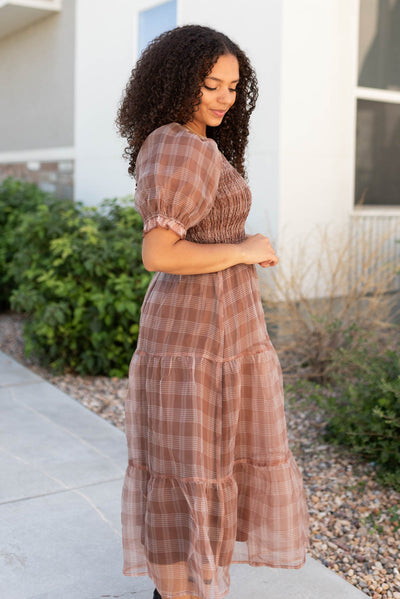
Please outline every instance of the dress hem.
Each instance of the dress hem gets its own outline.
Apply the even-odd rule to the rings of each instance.
[[[248,560],[232,560],[229,565],[234,564],[246,564],[252,567],[266,567],[284,569],[301,569],[306,563],[307,555],[306,551],[303,561],[298,565],[278,565],[274,564],[265,562],[255,562]],[[124,576],[133,577],[148,576],[148,571],[146,567],[146,570],[141,571],[136,573],[128,573],[125,569],[122,572]],[[308,546],[308,544],[305,544],[305,550]]]

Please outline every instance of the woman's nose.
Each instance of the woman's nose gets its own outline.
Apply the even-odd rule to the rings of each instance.
[[[230,95],[230,93],[228,89],[221,89],[219,94],[218,99],[221,104],[229,104],[231,100]]]

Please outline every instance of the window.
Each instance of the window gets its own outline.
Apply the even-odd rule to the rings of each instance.
[[[139,11],[138,32],[138,55],[140,55],[149,42],[163,32],[175,27],[177,23],[177,17],[176,0],[172,0],[160,4],[146,10]]]
[[[356,200],[368,205],[400,205],[400,104],[359,99],[357,103],[357,141],[356,164]]]
[[[356,169],[355,204],[379,206],[400,206],[400,27],[400,0],[360,0],[359,27],[358,83],[356,92],[357,102]]]
[[[358,85],[364,87],[393,90],[400,90],[400,2],[396,0],[361,0],[360,7],[359,61],[358,70]]]

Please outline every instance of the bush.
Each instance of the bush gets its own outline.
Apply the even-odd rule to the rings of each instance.
[[[11,274],[10,267],[13,258],[21,244],[21,239],[16,233],[17,228],[26,214],[36,210],[39,205],[44,203],[50,195],[42,191],[34,184],[7,177],[0,186],[0,309],[8,309],[10,306],[10,297],[11,293],[15,287],[15,282]]]
[[[24,328],[25,349],[27,356],[34,354],[40,363],[56,372],[71,370],[81,374],[124,376],[128,373],[129,363],[137,341],[141,305],[152,275],[143,268],[141,259],[142,219],[132,206],[132,198],[105,200],[99,208],[87,208],[67,200],[60,200],[43,193],[39,201],[22,215],[17,225],[15,222],[13,245],[18,247],[11,260],[7,259],[7,279],[14,281],[10,301],[12,308],[30,315]]]
[[[335,351],[346,347],[350,352],[366,345],[364,333],[369,330],[368,340],[372,344],[379,339],[382,347],[392,335],[398,313],[399,292],[395,292],[398,263],[392,242],[394,229],[381,234],[380,238],[373,235],[367,228],[355,238],[351,230],[331,230],[327,227],[318,229],[304,241],[290,257],[283,257],[278,267],[261,272],[264,301],[268,326],[278,351],[286,378],[296,380],[300,378],[324,384],[332,380],[336,370],[334,361]]]
[[[378,478],[384,483],[391,485],[400,491],[400,352],[395,349],[388,349],[383,352],[379,348],[368,345],[351,351],[343,349],[336,351],[334,359],[335,369],[334,384],[323,389],[317,386],[312,394],[318,403],[326,412],[328,420],[324,436],[325,440],[350,447],[364,458],[373,461],[377,469]]]

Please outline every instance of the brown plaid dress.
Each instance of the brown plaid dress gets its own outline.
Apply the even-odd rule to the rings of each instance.
[[[215,273],[191,275],[176,275],[157,272],[151,282],[142,306],[139,340],[130,365],[129,390],[125,406],[128,461],[122,493],[123,574],[130,576],[149,575],[164,599],[192,594],[202,599],[220,599],[228,593],[230,585],[229,564],[236,563],[283,568],[301,568],[305,562],[308,539],[309,518],[301,474],[288,445],[280,364],[267,332],[261,301],[257,274],[254,266],[240,264]],[[154,130],[144,142],[137,160],[137,190],[134,204],[144,219],[144,233],[157,226],[170,228],[182,238],[198,243],[235,243],[245,239],[245,221],[251,204],[251,194],[246,182],[220,152],[214,140],[201,138],[175,122]]]

